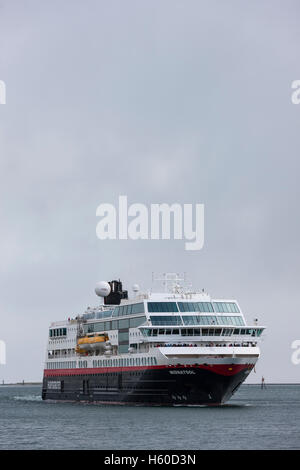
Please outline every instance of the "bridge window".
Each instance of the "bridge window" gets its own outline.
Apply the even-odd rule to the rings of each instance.
[[[205,316],[195,315],[193,316],[182,316],[184,324],[187,325],[204,325],[217,324],[217,317],[215,316]]]
[[[217,317],[218,321],[218,324],[221,325],[227,325],[244,326],[245,324],[243,318],[240,316],[219,316]]]
[[[137,304],[125,305],[119,306],[114,309],[113,314],[114,317],[118,316],[131,315],[131,314],[144,313],[144,303],[139,303]]]
[[[148,302],[148,311],[151,313],[159,312],[157,313],[164,312],[178,312],[178,308],[176,302]]]
[[[215,311],[221,313],[240,313],[236,303],[232,302],[215,302],[213,303]]]
[[[180,311],[183,312],[214,312],[213,307],[211,302],[178,302],[178,306]]]
[[[233,331],[232,329],[228,329],[224,328],[223,331],[223,336],[231,336],[233,332]]]
[[[179,316],[150,316],[150,320],[153,326],[154,325],[181,325],[182,323],[181,317]]]

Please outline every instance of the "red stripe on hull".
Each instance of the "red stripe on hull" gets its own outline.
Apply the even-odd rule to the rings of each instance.
[[[220,364],[204,365],[177,365],[175,366],[171,365],[149,366],[113,367],[89,368],[67,369],[58,369],[54,370],[50,369],[44,369],[44,377],[68,376],[85,375],[116,372],[127,372],[139,370],[149,370],[168,369],[172,370],[181,369],[188,369],[189,367],[205,369],[217,374],[227,376],[232,376],[238,373],[243,370],[247,369],[251,370],[254,366],[254,364]]]

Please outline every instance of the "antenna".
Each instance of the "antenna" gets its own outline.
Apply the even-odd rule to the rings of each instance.
[[[152,272],[152,283],[156,281],[162,282],[162,283],[164,287],[164,291],[166,292],[170,291],[176,293],[181,293],[183,290],[182,282],[186,282],[186,273],[182,274],[172,272],[158,273],[156,277],[154,272]]]

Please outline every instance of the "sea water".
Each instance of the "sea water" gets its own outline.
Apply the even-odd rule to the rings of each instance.
[[[259,385],[243,385],[226,405],[214,407],[198,406],[157,407],[104,405],[76,403],[62,403],[44,402],[41,398],[41,386],[5,386],[0,386],[0,449],[99,449],[110,450],[125,449],[132,450],[145,449],[175,450],[214,449],[300,449],[300,385],[267,385],[266,389],[261,389]]]

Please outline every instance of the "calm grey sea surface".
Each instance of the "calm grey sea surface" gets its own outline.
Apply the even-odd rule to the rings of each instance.
[[[182,450],[197,449],[300,449],[300,385],[267,385],[267,389],[263,390],[257,385],[243,385],[227,405],[218,407],[157,407],[107,406],[91,404],[61,403],[45,403],[40,398],[41,386],[0,386],[0,449],[128,449],[132,450],[143,449],[178,449]]]

